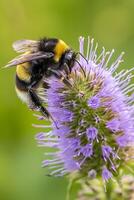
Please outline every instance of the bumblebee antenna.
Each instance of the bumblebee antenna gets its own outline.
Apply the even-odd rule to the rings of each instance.
[[[86,77],[86,75],[85,71],[80,63],[76,58],[75,60],[79,65],[85,77]]]
[[[76,55],[80,55],[87,63],[88,65],[88,61],[81,52],[77,52]]]

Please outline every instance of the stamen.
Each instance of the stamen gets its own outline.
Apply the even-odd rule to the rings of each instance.
[[[52,126],[50,125],[44,125],[32,124],[33,127],[40,128],[52,128]]]
[[[97,42],[94,50],[92,54],[91,60],[94,61],[95,61],[96,57],[97,57],[96,52],[98,47],[98,43]]]
[[[107,66],[110,60],[114,53],[114,48],[110,53],[107,59],[107,60],[104,65],[103,68],[107,68]]]
[[[94,43],[94,39],[91,39],[90,51],[89,56],[89,61],[92,61],[92,58],[91,60],[92,56]]]
[[[111,66],[109,69],[110,72],[112,73],[116,72],[114,71],[117,70],[118,67],[121,62],[123,62],[122,58],[124,54],[124,52],[121,53],[121,54]]]
[[[104,57],[105,53],[105,48],[103,46],[102,51],[101,53],[95,61],[95,63],[96,63],[102,59]]]
[[[88,36],[87,48],[87,52],[86,59],[89,60],[89,56],[90,44],[90,37]]]

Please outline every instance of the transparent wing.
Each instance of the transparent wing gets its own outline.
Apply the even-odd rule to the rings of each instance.
[[[19,41],[15,41],[12,46],[13,46],[13,48],[16,52],[20,52],[20,53],[29,51],[33,51],[34,52],[38,50],[39,41],[29,40],[17,40]]]
[[[23,63],[32,61],[33,60],[37,60],[42,58],[44,59],[48,59],[53,57],[54,55],[53,53],[49,52],[44,52],[46,53],[42,52],[37,52],[35,53],[27,54],[23,54],[15,58],[8,63],[4,68],[15,66]]]

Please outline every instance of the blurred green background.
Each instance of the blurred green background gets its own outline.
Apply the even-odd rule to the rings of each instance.
[[[62,0],[0,0],[0,65],[3,66],[16,55],[11,46],[13,41],[20,39],[36,39],[45,36],[61,38],[64,40],[77,51],[78,49],[78,37],[81,35],[85,36],[89,35],[95,38],[95,40],[99,42],[100,47],[105,46],[108,50],[114,48],[116,49],[116,55],[122,51],[126,52],[124,58],[125,60],[124,67],[130,67],[134,65],[134,0],[98,0],[94,1],[88,0],[70,0],[66,1]],[[4,70],[0,70],[0,157],[0,200],[38,200],[64,200],[66,191],[67,182],[65,178],[51,178],[46,176],[47,170],[41,168],[41,162],[44,158],[44,149],[38,148],[34,137],[39,130],[32,127],[32,123],[38,123],[33,116],[32,111],[31,113],[23,103],[18,99],[14,90],[14,80],[15,68]]]

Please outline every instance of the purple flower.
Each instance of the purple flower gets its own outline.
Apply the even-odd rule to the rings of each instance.
[[[107,182],[111,177],[112,179],[112,173],[105,167],[103,167],[102,174],[102,176],[103,180]]]
[[[105,161],[107,158],[110,158],[110,156],[113,152],[111,147],[107,145],[102,145],[102,154]]]
[[[94,141],[92,140],[97,139],[98,130],[94,127],[91,127],[86,130],[86,133],[88,140]]]
[[[107,125],[106,123],[107,129],[108,127],[111,131],[116,132],[120,130],[120,121],[118,119],[114,119],[112,120],[107,122]]]
[[[81,147],[80,149],[80,153],[82,153],[85,158],[91,157],[93,153],[93,149],[91,144],[87,144],[87,145]]]
[[[88,106],[92,107],[93,109],[97,109],[100,105],[100,99],[96,96],[91,97],[88,101]]]
[[[91,169],[88,173],[88,177],[90,178],[94,178],[92,179],[96,178],[96,171],[93,169]]]
[[[98,57],[96,53],[97,45],[95,47],[92,39],[89,46],[86,57],[80,55],[79,60],[74,65],[68,80],[70,82],[69,86],[60,80],[53,76],[46,80],[50,87],[44,91],[47,101],[44,100],[52,117],[55,122],[51,122],[51,130],[46,126],[44,133],[40,133],[36,138],[40,146],[50,147],[57,152],[46,153],[48,159],[43,163],[52,169],[51,175],[60,176],[76,171],[88,176],[92,170],[96,173],[97,177],[102,176],[106,183],[117,171],[117,169],[123,168],[124,154],[124,147],[131,147],[134,143],[134,108],[133,104],[134,100],[132,92],[134,88],[130,83],[133,76],[130,72],[134,69],[127,70],[123,70],[117,73],[114,73],[122,60],[122,53],[113,64],[109,64],[110,59],[114,51],[107,53],[104,48]],[[80,53],[84,55],[84,38],[80,37]],[[66,74],[63,71],[65,78]]]

